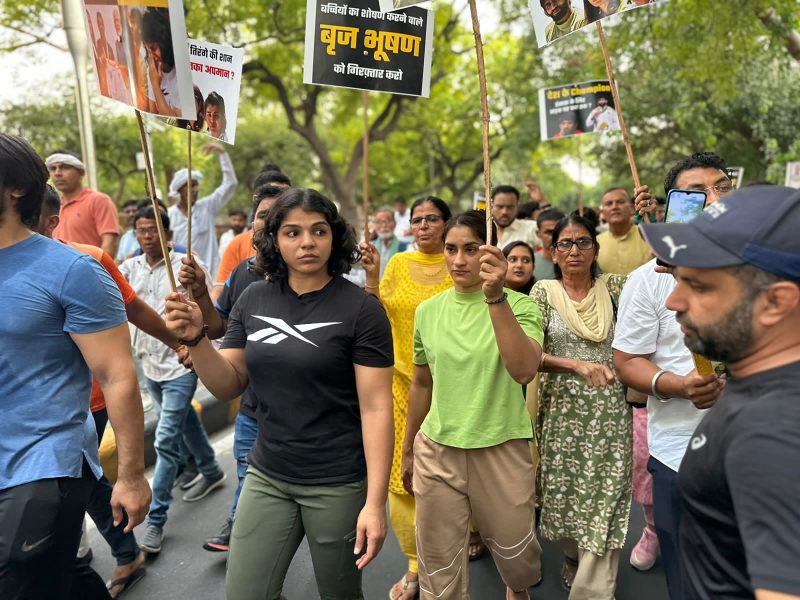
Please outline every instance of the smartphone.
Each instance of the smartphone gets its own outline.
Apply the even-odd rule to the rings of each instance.
[[[668,192],[666,203],[664,223],[685,223],[690,221],[700,214],[704,210],[707,199],[706,192],[701,190],[685,190],[673,189]],[[670,267],[672,266],[659,259],[656,260],[659,266]]]
[[[703,212],[706,204],[707,196],[704,190],[682,190],[674,189],[669,191],[667,197],[665,213],[665,223],[687,223]]]

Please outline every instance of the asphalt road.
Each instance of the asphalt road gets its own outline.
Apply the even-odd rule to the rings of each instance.
[[[225,553],[209,553],[202,549],[203,540],[217,532],[228,513],[235,485],[235,467],[231,452],[233,436],[231,427],[211,437],[220,462],[228,477],[226,485],[199,502],[190,504],[176,498],[170,510],[163,549],[160,555],[147,562],[147,575],[134,587],[121,596],[127,600],[224,600]],[[650,572],[639,573],[628,564],[631,549],[638,539],[643,523],[640,509],[635,505],[632,511],[631,527],[619,570],[616,600],[668,600],[663,572],[658,562]],[[380,554],[364,573],[363,586],[366,600],[382,600],[387,598],[389,587],[405,573],[405,561],[391,532]],[[304,543],[297,553],[287,576],[283,592],[287,600],[318,600],[318,595],[308,550]],[[481,559],[470,564],[470,591],[472,600],[504,600],[505,588],[488,553]],[[568,594],[560,586],[559,575],[562,563],[557,546],[541,539],[543,548],[543,582],[530,590],[531,598],[538,600],[566,600]],[[93,567],[107,580],[113,571],[114,563],[107,545],[94,528],[90,526],[90,537],[94,554]],[[139,536],[143,535],[143,525],[136,529]]]

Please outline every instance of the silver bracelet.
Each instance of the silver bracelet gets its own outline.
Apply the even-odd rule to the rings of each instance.
[[[657,390],[657,384],[659,380],[667,371],[662,369],[660,370],[653,376],[651,384],[651,395],[656,398],[662,402],[668,401],[672,398],[660,395]]]

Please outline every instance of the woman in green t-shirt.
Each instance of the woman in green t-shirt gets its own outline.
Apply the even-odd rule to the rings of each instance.
[[[423,302],[416,311],[414,334],[414,367],[402,461],[403,482],[407,490],[415,495],[420,588],[424,598],[459,599],[468,596],[468,549],[470,517],[474,519],[506,585],[506,599],[528,599],[527,588],[541,580],[541,550],[534,532],[534,474],[528,442],[533,434],[521,387],[535,378],[541,355],[542,331],[539,310],[528,297],[503,287],[507,270],[505,257],[497,247],[484,245],[485,219],[483,211],[470,211],[449,220],[444,231],[446,264],[455,286]]]

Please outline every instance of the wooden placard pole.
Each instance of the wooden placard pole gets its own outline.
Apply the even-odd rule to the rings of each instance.
[[[602,25],[599,19],[596,24],[609,81],[611,88],[616,110],[631,171],[635,188],[640,187],[640,181],[630,141],[628,130],[626,126],[620,101],[613,69],[606,39]]]
[[[363,133],[362,144],[363,166],[362,195],[364,222],[364,241],[370,243],[369,218],[369,146],[370,128],[368,111],[369,109],[369,98],[368,91],[364,90],[362,93],[363,115]]]
[[[581,135],[576,135],[577,154],[578,166],[578,205],[579,215],[583,218],[585,209],[583,175],[583,161],[581,139]]]
[[[193,204],[192,183],[192,129],[187,130],[188,140],[188,173],[187,206],[187,255],[192,256],[192,208]]]
[[[173,292],[177,292],[176,284],[171,262],[169,258],[169,249],[166,242],[166,237],[162,221],[160,217],[161,209],[156,198],[156,191],[155,182],[146,137],[144,125],[140,110],[135,110],[137,119],[141,145],[144,157],[145,167],[150,197],[154,213],[160,216],[155,219],[166,269],[171,289]]]
[[[489,116],[483,47],[476,4],[476,0],[469,0],[473,31],[475,40],[482,115],[482,140],[484,171],[484,179],[486,210],[486,245],[492,245],[492,211],[491,188],[491,164],[489,146]]]

